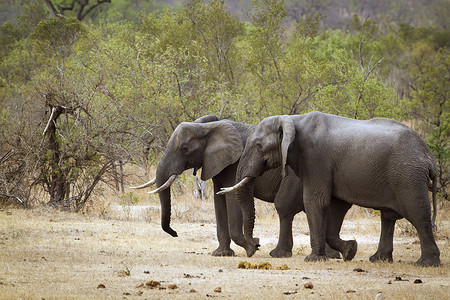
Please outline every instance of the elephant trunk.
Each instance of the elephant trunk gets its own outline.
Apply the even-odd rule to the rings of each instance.
[[[178,237],[177,232],[170,227],[171,215],[171,197],[170,188],[168,188],[158,193],[160,194],[159,195],[161,206],[161,223],[162,229],[173,237]]]
[[[240,187],[236,191],[236,198],[241,207],[243,216],[243,223],[244,235],[247,242],[252,247],[251,251],[247,251],[247,255],[250,256],[258,249],[259,245],[253,237],[253,233],[255,220],[255,206],[253,194],[254,184],[254,180],[251,180],[261,175],[264,171],[264,161],[259,159],[253,159],[255,156],[255,151],[246,148],[242,154],[236,175],[236,181],[240,181],[236,186]]]
[[[244,235],[246,240],[250,247],[247,251],[247,256],[252,256],[257,249],[258,249],[259,245],[253,237],[253,233],[255,220],[255,206],[253,193],[254,185],[254,178],[250,177],[246,177],[243,179],[247,179],[247,183],[237,190],[236,191],[236,198],[238,202],[241,207],[243,215],[243,223]]]
[[[176,178],[176,174],[175,174],[168,169],[166,163],[165,163],[167,156],[163,155],[158,165],[156,173],[156,184],[158,188],[156,191],[158,192],[161,206],[161,223],[162,229],[173,237],[178,237],[177,233],[170,227],[171,215],[171,197],[170,186]]]

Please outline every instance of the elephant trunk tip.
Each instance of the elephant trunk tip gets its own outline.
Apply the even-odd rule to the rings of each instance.
[[[171,235],[173,237],[178,237],[177,232],[173,230],[170,226],[166,227],[167,226],[163,226],[163,230],[167,233]]]

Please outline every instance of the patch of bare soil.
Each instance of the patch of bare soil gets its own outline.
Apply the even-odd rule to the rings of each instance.
[[[358,252],[353,261],[331,260],[325,262],[305,263],[303,257],[309,253],[309,239],[304,214],[297,216],[294,225],[295,244],[293,257],[288,259],[274,259],[267,254],[276,246],[278,231],[278,218],[258,219],[255,230],[262,243],[261,249],[251,258],[246,258],[244,250],[233,244],[237,257],[213,257],[209,254],[218,246],[214,223],[199,221],[174,221],[173,228],[178,231],[179,238],[173,238],[162,231],[156,218],[150,221],[140,220],[114,220],[46,210],[27,210],[5,209],[0,211],[0,299],[196,299],[217,298],[242,299],[300,299],[304,298],[371,299],[448,299],[450,292],[450,260],[448,230],[448,218],[441,221],[438,242],[441,253],[442,266],[434,268],[417,267],[412,264],[420,257],[420,245],[416,237],[396,232],[394,248],[394,263],[369,263],[368,258],[376,251],[379,231],[379,216],[346,220],[342,234],[345,239],[357,238],[359,245]]]

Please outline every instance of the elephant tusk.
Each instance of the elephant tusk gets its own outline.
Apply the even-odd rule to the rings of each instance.
[[[221,188],[221,191],[217,192],[218,195],[222,195],[228,193],[233,192],[239,189],[245,185],[254,178],[250,177],[244,177],[240,182],[235,185],[234,186],[225,188]]]
[[[152,191],[148,192],[150,194],[158,193],[166,189],[171,186],[172,183],[174,182],[178,175],[177,174],[173,174],[165,183],[158,188]]]
[[[147,187],[156,183],[156,178],[153,178],[153,179],[146,183],[138,186],[129,187],[129,188],[134,189],[141,189]]]

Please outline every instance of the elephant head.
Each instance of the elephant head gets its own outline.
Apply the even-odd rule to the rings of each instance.
[[[276,168],[282,166],[282,172],[283,178],[286,174],[289,147],[295,138],[296,132],[293,121],[287,116],[273,116],[265,119],[260,122],[248,139],[238,167],[236,179],[241,181],[234,186],[229,188],[223,188],[220,194],[231,192],[239,189],[253,178],[260,176],[267,170]]]
[[[171,204],[170,185],[174,182],[175,178],[184,171],[190,169],[194,169],[194,173],[201,168],[201,179],[205,181],[215,176],[228,166],[238,161],[242,153],[244,141],[236,128],[229,121],[225,120],[210,122],[212,119],[209,117],[203,117],[195,122],[186,122],[179,124],[171,136],[168,142],[165,150],[158,164],[156,174],[156,178],[148,183],[140,186],[138,188],[147,186],[155,181],[158,188],[150,193],[155,192],[159,193],[161,208],[161,224],[164,231],[175,237],[178,235],[170,226]]]
[[[222,189],[219,193],[222,194],[237,191],[237,198],[242,209],[243,215],[244,234],[246,239],[249,244],[257,248],[253,241],[253,233],[255,214],[254,201],[248,197],[241,196],[242,187],[244,186],[254,178],[260,176],[267,170],[282,166],[282,177],[286,175],[289,147],[295,138],[296,132],[294,124],[288,116],[276,116],[267,118],[260,122],[254,131],[247,140],[246,145],[240,160],[237,172],[236,179],[239,183],[232,187]]]

